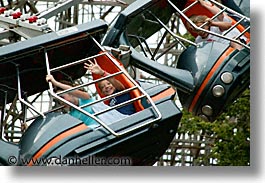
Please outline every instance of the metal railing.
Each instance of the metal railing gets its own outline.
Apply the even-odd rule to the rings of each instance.
[[[250,19],[247,17],[227,7],[222,4],[212,0],[208,0],[215,5],[219,6],[221,8],[219,13],[218,13],[209,19],[213,20],[219,15],[225,12],[229,12],[240,17],[240,20],[238,21],[232,26],[222,34],[218,34],[214,32],[204,29],[202,28],[208,23],[206,22],[199,27],[194,24],[185,14],[186,10],[187,11],[198,3],[199,3],[199,1],[195,1],[190,5],[183,10],[182,11],[170,0],[168,0],[168,3],[176,10],[178,14],[186,20],[194,29],[198,31],[202,31],[213,35],[236,43],[248,49],[250,49],[249,43],[247,43],[247,44],[240,41],[237,39],[239,38],[245,34],[246,32],[250,30],[250,26],[246,27],[244,31],[241,32],[238,36],[234,38],[230,38],[226,36],[229,32],[230,32],[243,21],[246,20],[244,21],[250,22]]]
[[[91,37],[94,42],[100,49],[100,50],[104,52],[79,60],[73,62],[69,64],[62,65],[55,68],[50,68],[49,58],[48,55],[47,50],[44,49],[45,59],[46,63],[47,73],[49,75],[53,72],[55,72],[75,65],[84,63],[91,59],[99,57],[104,55],[117,67],[119,71],[115,73],[107,75],[107,76],[96,79],[84,84],[77,86],[71,88],[57,93],[54,92],[52,83],[49,81],[49,92],[51,96],[65,104],[66,104],[87,116],[89,118],[94,120],[101,126],[107,130],[112,134],[117,137],[134,131],[149,124],[153,123],[161,119],[162,115],[154,103],[149,95],[139,86],[137,82],[133,80],[130,76],[118,63],[108,52],[104,51],[104,49],[91,35]],[[146,122],[124,131],[117,133],[96,116],[107,112],[111,110],[115,110],[116,109],[132,103],[141,99],[145,98],[150,102],[151,108],[153,111],[154,117]],[[77,106],[61,97],[60,95],[91,85],[95,84],[101,81],[121,74],[125,76],[133,85],[133,87],[124,90],[119,92],[102,98],[81,106]],[[141,95],[132,99],[119,104],[108,108],[98,112],[91,114],[83,109],[84,108],[90,106],[94,104],[108,100],[119,95],[121,95],[130,92],[134,90],[140,90]]]
[[[17,77],[17,86],[18,92],[17,90],[18,96],[18,100],[26,106],[31,109],[39,115],[43,117],[44,119],[45,117],[45,115],[37,109],[31,104],[25,100],[22,96],[21,86],[20,81],[20,76],[19,67],[20,66],[16,65]],[[25,124],[26,120],[25,118],[23,124],[24,122]],[[25,111],[26,113],[26,108]]]

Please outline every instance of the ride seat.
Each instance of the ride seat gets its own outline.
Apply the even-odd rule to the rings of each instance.
[[[215,15],[213,14],[199,3],[197,3],[195,4],[185,12],[183,13],[188,17],[189,17],[193,15],[205,15],[209,17],[213,17]],[[186,19],[183,17],[181,17],[183,23],[189,32],[195,37],[197,36],[197,34],[189,30],[187,23],[188,23]],[[243,25],[239,24],[235,27],[241,32],[242,32],[246,29]],[[247,39],[246,43],[249,43],[250,41],[250,33],[246,31],[244,34],[244,35]],[[185,8],[189,7],[190,5],[196,1],[197,0],[188,0],[185,6]],[[228,17],[232,22],[232,26],[236,24],[237,22],[236,20],[231,17],[227,15]]]

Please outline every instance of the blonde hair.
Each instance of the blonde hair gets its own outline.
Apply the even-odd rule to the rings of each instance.
[[[208,18],[206,15],[193,15],[189,17],[192,22],[196,24],[199,23],[205,23]]]
[[[97,83],[97,85],[101,92],[102,92],[102,83],[104,80],[100,81]]]

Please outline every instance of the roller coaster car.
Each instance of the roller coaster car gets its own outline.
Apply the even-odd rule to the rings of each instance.
[[[229,16],[228,17],[232,23],[232,27],[240,31],[245,36],[246,40],[241,50],[235,49],[228,45],[217,42],[208,41],[201,43],[196,47],[192,46],[188,47],[180,56],[178,61],[177,68],[190,71],[193,76],[195,87],[193,92],[188,95],[182,91],[178,91],[178,95],[183,106],[195,115],[200,116],[206,121],[214,121],[223,111],[228,106],[247,88],[249,87],[250,81],[250,50],[249,46],[250,42],[250,30],[248,18],[244,16],[240,17],[239,22]],[[184,24],[189,31],[189,26],[187,26],[188,17],[192,15],[206,15],[209,17],[214,17],[214,15],[194,0],[189,0],[184,8],[184,13],[181,17]],[[232,11],[231,15],[238,17],[237,13]],[[197,35],[193,32],[190,33],[196,37]],[[221,10],[219,11],[226,11],[225,7]]]
[[[166,26],[168,23],[172,14],[177,13],[186,27],[189,17],[194,14],[203,14],[213,18],[213,14],[203,7],[195,0],[190,0],[172,1],[168,0],[158,1],[145,0],[143,1],[137,1],[131,5],[121,13],[116,22],[107,34],[103,41],[103,45],[110,45],[118,47],[120,44],[127,45],[132,47],[131,64],[177,87],[177,90],[182,106],[194,114],[202,117],[207,121],[214,121],[230,103],[234,101],[245,89],[249,87],[250,79],[250,35],[249,18],[242,15],[219,4],[223,12],[228,10],[238,17],[240,17],[238,21],[230,17],[233,27],[239,30],[247,39],[244,44],[237,40],[233,39],[244,47],[242,50],[236,50],[227,45],[215,42],[205,42],[197,45],[186,40],[191,45],[185,48],[178,61],[176,68],[166,66],[156,62],[156,58],[160,58],[154,54],[158,50],[166,36],[170,34],[174,38],[180,43],[185,40],[173,32]],[[165,33],[162,39],[153,53],[145,40],[161,29],[165,29]],[[195,25],[192,26],[196,29],[205,31]],[[214,0],[210,2],[216,3]],[[147,46],[144,49],[143,45]],[[191,33],[195,36],[197,34]]]
[[[13,83],[2,79],[1,83],[6,89],[18,87],[10,95],[9,102],[14,96],[16,92],[25,92],[32,94],[49,89],[50,94],[57,100],[63,103],[69,104],[60,95],[60,93],[54,93],[52,86],[45,83],[45,75],[52,74],[58,79],[62,79],[66,76],[73,78],[79,78],[85,74],[83,63],[90,59],[95,58],[100,66],[110,74],[108,76],[99,78],[95,76],[93,81],[87,83],[83,86],[93,85],[100,81],[109,77],[115,77],[123,83],[126,89],[111,96],[104,96],[99,93],[102,98],[95,101],[88,105],[92,105],[98,102],[102,102],[125,92],[129,93],[132,99],[121,104],[108,109],[90,114],[83,110],[84,106],[76,106],[71,103],[69,105],[83,113],[100,124],[95,128],[91,128],[78,119],[73,117],[68,114],[64,114],[57,112],[48,112],[40,115],[31,123],[29,127],[23,135],[18,145],[14,145],[0,140],[1,151],[0,154],[0,161],[2,165],[10,165],[9,157],[14,154],[14,156],[18,161],[16,165],[54,165],[48,160],[54,160],[54,163],[61,161],[60,165],[153,165],[165,152],[176,133],[182,114],[174,102],[175,91],[169,84],[156,85],[134,81],[122,67],[120,62],[102,48],[98,41],[106,28],[106,24],[101,21],[97,21],[74,27],[54,33],[50,33],[5,47],[1,48],[1,68],[5,67],[1,73],[1,78],[6,78],[11,71],[10,81],[17,75],[17,82]],[[127,105],[129,103],[133,103],[137,112],[115,122],[102,121],[99,116],[111,110]],[[69,89],[61,92],[62,93],[71,92]],[[107,161],[114,158],[115,162]],[[21,80],[22,85],[16,84]],[[119,160],[120,164],[114,164]],[[29,80],[33,77],[38,79]],[[79,86],[72,89],[79,89]],[[10,69],[9,73],[5,69]],[[77,161],[70,161],[74,159]]]
[[[60,114],[54,113],[48,114],[45,119],[42,118],[36,119],[26,132],[23,137],[20,144],[20,155],[24,160],[33,160],[26,165],[34,165],[33,162],[37,160],[54,158],[60,158],[65,160],[73,158],[78,158],[79,160],[76,165],[116,165],[114,164],[96,164],[91,160],[87,161],[92,157],[96,157],[100,159],[120,158],[121,161],[127,160],[126,165],[153,165],[165,151],[175,135],[178,124],[181,118],[181,113],[172,100],[166,100],[157,104],[158,109],[162,115],[162,119],[156,122],[128,133],[119,137],[118,138],[102,127],[92,130],[81,121],[67,114]],[[121,133],[135,127],[143,125],[148,121],[154,119],[153,109],[149,108],[120,121],[108,126],[116,132]],[[19,165],[25,165],[22,161]],[[82,162],[87,162],[87,164],[82,164]]]

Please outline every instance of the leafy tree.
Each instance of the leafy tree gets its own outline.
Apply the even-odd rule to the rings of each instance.
[[[209,154],[198,154],[198,156],[194,157],[194,165],[208,165],[210,159],[215,160],[215,165],[224,166],[250,166],[250,93],[249,89],[244,92],[242,96],[236,100],[233,104],[228,107],[227,111],[222,114],[218,119],[213,122],[208,122],[202,121],[199,117],[195,117],[190,114],[185,110],[178,133],[184,133],[190,135],[197,135],[201,136],[201,139],[207,139],[208,142],[212,142],[211,145],[211,149]],[[204,163],[208,161],[208,164]]]

